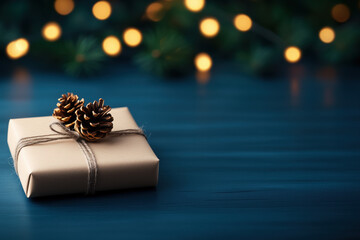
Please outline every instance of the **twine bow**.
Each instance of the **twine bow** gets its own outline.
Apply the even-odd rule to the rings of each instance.
[[[95,189],[97,180],[97,175],[98,169],[96,159],[94,154],[92,150],[85,140],[80,137],[79,133],[78,133],[67,128],[62,124],[58,122],[54,122],[49,125],[50,129],[56,134],[51,134],[36,136],[21,138],[18,143],[15,152],[14,163],[14,167],[17,174],[18,174],[18,159],[20,151],[25,147],[38,144],[66,139],[74,139],[78,143],[86,158],[88,167],[88,182],[87,187],[86,194],[91,194],[95,193]],[[113,131],[108,134],[109,137],[116,137],[135,134],[144,136],[146,139],[146,137],[142,129],[126,129],[122,130]],[[59,127],[60,131],[54,128],[55,126]]]

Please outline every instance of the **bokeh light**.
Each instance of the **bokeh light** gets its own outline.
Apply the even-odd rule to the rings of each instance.
[[[289,46],[291,47],[286,48],[284,52],[284,56],[287,61],[291,63],[293,63],[298,62],[301,58],[301,50],[297,47],[293,46]]]
[[[98,1],[93,5],[92,12],[95,18],[99,19],[100,20],[105,20],[109,18],[111,14],[112,10],[110,3],[106,1]]]
[[[220,25],[217,19],[213,18],[204,18],[200,23],[200,32],[206,37],[210,38],[215,37],[218,33],[220,29]]]
[[[205,0],[184,0],[185,7],[190,11],[194,12],[198,12],[202,10],[204,8],[205,4]]]
[[[119,39],[117,37],[113,36],[108,36],[103,40],[102,45],[103,50],[107,55],[112,56],[116,56],[120,54],[121,50],[121,43]]]
[[[329,27],[325,27],[321,29],[319,33],[319,37],[322,42],[326,43],[330,43],[334,41],[335,37],[335,33],[333,29]]]
[[[55,22],[49,22],[43,27],[42,31],[42,35],[44,38],[45,39],[49,41],[54,41],[60,38],[62,30],[59,24]]]
[[[141,43],[142,39],[142,35],[140,31],[138,29],[134,28],[129,28],[125,30],[123,34],[123,39],[125,43],[126,44],[131,47],[135,47],[139,45]]]
[[[61,15],[67,15],[71,13],[73,11],[74,7],[74,1],[72,0],[55,0],[54,5],[54,7],[57,13]]]
[[[344,4],[338,4],[334,6],[331,11],[331,14],[334,20],[341,23],[346,22],[350,17],[350,10],[348,6]]]
[[[27,53],[29,50],[29,42],[24,38],[20,38],[9,43],[6,48],[6,52],[10,59],[17,59],[22,57],[27,54]]]
[[[252,21],[250,17],[245,14],[240,14],[236,16],[235,16],[234,20],[234,24],[236,28],[240,31],[249,31],[251,29],[252,25]]]
[[[146,14],[147,18],[155,22],[157,22],[161,20],[163,16],[163,7],[164,7],[162,3],[158,2],[152,2],[146,9]]]
[[[194,63],[195,63],[195,67],[200,71],[207,71],[211,69],[212,65],[212,60],[210,56],[206,53],[198,53],[200,54],[196,55]]]

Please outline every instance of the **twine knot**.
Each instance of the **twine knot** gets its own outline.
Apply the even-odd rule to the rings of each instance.
[[[79,133],[75,131],[71,130],[67,128],[62,124],[58,122],[53,122],[55,123],[51,123],[49,126],[52,131],[61,135],[69,136],[70,137],[77,141],[81,140],[81,137]],[[62,131],[59,131],[55,129],[55,126],[59,126]]]

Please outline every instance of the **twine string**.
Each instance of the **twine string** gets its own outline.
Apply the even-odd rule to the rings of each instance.
[[[62,124],[58,122],[54,122],[49,125],[50,129],[56,134],[51,134],[43,135],[21,138],[18,143],[16,147],[14,159],[14,167],[17,174],[18,174],[18,160],[20,151],[25,147],[43,143],[51,142],[66,139],[74,139],[78,144],[84,154],[85,155],[88,167],[88,179],[87,185],[86,194],[94,194],[97,180],[98,170],[97,164],[96,160],[95,155],[90,147],[86,141],[80,136],[78,132],[71,130],[67,128]],[[108,134],[109,137],[118,137],[128,135],[141,135],[146,138],[145,134],[142,129],[126,129],[122,130],[113,131]],[[57,126],[60,130],[56,129]]]

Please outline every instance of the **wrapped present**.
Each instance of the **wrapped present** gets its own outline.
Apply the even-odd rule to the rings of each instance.
[[[128,109],[124,107],[112,109],[111,114],[113,118],[112,131],[105,137],[98,141],[86,141],[73,130],[66,130],[60,121],[51,116],[16,119],[9,120],[8,137],[8,144],[14,161],[14,165],[24,191],[28,198],[33,197],[77,193],[83,193],[120,189],[156,186],[158,179],[159,160],[152,150],[143,134],[135,134],[142,133]],[[80,133],[86,132],[80,129]]]

